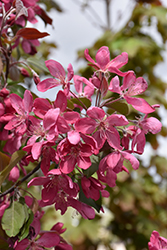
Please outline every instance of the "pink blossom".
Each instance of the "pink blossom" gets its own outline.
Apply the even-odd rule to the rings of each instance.
[[[153,231],[150,238],[150,243],[149,241],[148,246],[149,250],[167,250],[167,239],[159,235],[160,234],[156,231]]]
[[[23,100],[16,94],[12,94],[10,95],[10,99],[12,107],[16,110],[17,114],[13,115],[12,119],[5,125],[5,129],[7,130],[11,130],[15,129],[15,133],[23,135],[26,132],[30,115],[28,114],[32,111],[33,103],[33,98],[31,92],[28,90],[26,90],[24,94],[24,96]]]
[[[17,242],[17,244],[15,248],[15,250],[22,250],[27,248],[28,246],[28,249],[32,250],[34,249],[41,250],[44,248],[49,248],[54,247],[58,245],[60,241],[60,238],[57,232],[57,231],[52,230],[48,231],[40,231],[40,223],[38,219],[39,218],[35,218],[33,222],[31,223],[29,231],[29,237],[24,239],[19,242]],[[40,236],[37,240],[36,238],[39,234]]]
[[[89,157],[94,153],[93,148],[92,150],[93,145],[90,145],[86,143],[82,143],[81,140],[80,134],[78,132],[74,131],[70,131],[68,134],[67,138],[63,139],[58,145],[57,149],[59,157],[61,160],[59,166],[62,172],[66,174],[72,172],[77,164],[79,168],[84,169],[86,169],[90,167],[91,165],[91,161]]]
[[[68,73],[67,76],[67,80],[66,78],[66,74],[64,69],[60,63],[56,61],[52,60],[48,60],[45,62],[46,66],[50,72],[50,73],[54,78],[49,78],[44,80],[39,83],[38,83],[37,87],[39,91],[44,92],[47,90],[57,86],[62,85],[64,90],[65,90],[65,92],[68,96],[70,84],[70,80],[72,79],[74,74],[73,69],[71,64],[69,64],[67,69]]]
[[[91,97],[94,93],[94,87],[92,83],[85,78],[77,75],[74,75],[74,84],[75,88],[78,93],[78,97],[86,97],[91,100]],[[85,86],[82,85],[85,84]]]
[[[146,81],[143,77],[139,77],[136,79],[134,72],[130,71],[125,75],[123,82],[123,84],[121,87],[120,84],[118,76],[115,76],[111,81],[108,89],[112,92],[115,92],[119,94],[126,100],[128,104],[130,104],[137,110],[145,114],[150,113],[155,111],[155,108],[154,108],[147,103],[144,99],[135,97],[131,97],[133,96],[141,94],[147,89],[148,85]]]
[[[103,195],[103,194],[108,197],[109,195],[109,194],[105,189],[104,191],[105,186],[101,184],[99,180],[98,180],[93,177],[89,177],[88,179],[85,175],[84,177],[82,177],[81,181],[82,189],[84,193],[87,198],[91,198],[95,200],[97,200],[101,197],[100,196],[102,190],[102,197]]]
[[[47,206],[52,204],[56,204],[55,205],[56,210],[60,209],[61,210],[61,214],[64,214],[67,209],[69,205],[67,199],[68,196],[72,197],[76,197],[77,193],[78,195],[79,188],[77,184],[73,182],[69,176],[62,174],[60,170],[58,169],[54,169],[50,171],[49,171],[46,177],[36,177],[33,179],[28,183],[28,187],[32,186],[33,185],[43,185],[42,194],[42,199],[40,203],[40,206]]]
[[[76,130],[85,134],[92,134],[93,132],[93,138],[97,141],[99,150],[103,145],[106,140],[112,148],[123,149],[120,145],[120,137],[118,132],[115,126],[123,126],[128,124],[129,123],[125,116],[121,115],[113,114],[107,117],[107,116],[103,109],[102,109],[98,107],[91,107],[87,110],[87,114],[89,117],[79,119],[75,124],[75,126]]]
[[[110,71],[108,72],[115,73],[121,76],[125,76],[127,74],[122,72],[118,69],[120,68],[126,64],[127,64],[128,60],[128,54],[125,52],[123,52],[123,53],[112,60],[110,60],[110,53],[108,47],[104,46],[97,51],[95,58],[96,58],[96,62],[90,57],[88,49],[85,50],[85,58],[92,64],[88,64],[98,70],[105,72]]]

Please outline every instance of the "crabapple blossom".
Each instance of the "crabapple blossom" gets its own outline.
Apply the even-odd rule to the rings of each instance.
[[[69,64],[67,68],[68,74],[67,73],[67,78],[66,80],[66,75],[65,71],[63,67],[59,62],[52,60],[47,60],[45,63],[50,73],[54,78],[48,78],[38,83],[37,87],[39,91],[44,92],[47,90],[57,86],[62,85],[65,92],[68,95],[70,87],[70,80],[73,78],[74,74],[73,69],[71,64]]]
[[[136,79],[134,72],[130,71],[124,76],[122,87],[120,84],[118,76],[115,76],[111,81],[108,90],[120,94],[122,98],[124,98],[127,102],[127,103],[132,105],[135,109],[145,114],[154,112],[156,110],[152,106],[148,104],[148,102],[141,98],[133,97],[133,96],[141,94],[147,89],[148,85],[146,81],[143,77],[139,77]]]
[[[87,110],[87,114],[89,117],[84,118],[80,119],[75,123],[75,127],[78,132],[81,132],[85,134],[89,134],[93,133],[93,138],[97,141],[99,150],[103,146],[106,140],[112,148],[123,149],[120,145],[120,137],[118,132],[115,126],[123,126],[128,124],[129,123],[125,116],[116,114],[113,114],[109,116],[107,116],[103,109],[102,109],[98,107],[91,107]]]
[[[167,239],[159,235],[160,234],[156,231],[153,231],[150,238],[150,243],[149,241],[148,246],[149,250],[163,250],[161,249],[166,250],[167,248]]]
[[[127,64],[128,60],[128,54],[125,52],[123,52],[123,53],[112,60],[110,60],[110,53],[108,47],[104,46],[97,51],[95,58],[96,58],[96,62],[90,57],[88,49],[85,50],[85,58],[92,64],[88,64],[93,67],[97,70],[99,70],[103,72],[108,72],[115,73],[121,76],[125,76],[127,74],[122,72],[118,69],[120,68],[126,64]]]

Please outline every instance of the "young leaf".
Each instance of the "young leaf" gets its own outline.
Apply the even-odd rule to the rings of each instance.
[[[34,28],[23,28],[19,30],[18,30],[16,34],[16,36],[20,36],[26,39],[31,40],[42,38],[49,35],[47,32],[41,32]]]
[[[3,215],[2,220],[2,227],[3,229],[9,237],[13,237],[17,235],[22,227],[25,221],[25,209],[24,205],[16,201],[13,201],[10,207],[6,209]]]
[[[9,164],[3,169],[4,170],[0,172],[0,188],[2,184],[4,180],[5,180],[9,173],[12,169],[23,157],[23,156],[27,153],[21,150],[14,152],[11,157]]]

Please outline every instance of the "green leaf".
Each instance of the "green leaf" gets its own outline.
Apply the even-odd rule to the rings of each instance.
[[[23,226],[20,233],[19,237],[19,241],[20,241],[27,237],[29,233],[29,228],[31,223],[32,223],[34,216],[32,211],[30,210],[32,209],[28,209],[29,216],[27,221],[26,222]]]
[[[15,84],[16,83],[13,84],[11,82],[8,86],[8,88],[11,92],[16,94],[20,96],[22,99],[24,97],[24,93],[26,89],[26,88],[21,85]],[[10,85],[11,83],[12,85]]]
[[[80,97],[82,98],[71,98],[70,100],[74,103],[84,108],[85,108],[85,105],[87,109],[88,108],[91,106],[91,101],[85,97]]]
[[[88,176],[86,177],[90,177],[96,172],[97,172],[99,165],[99,157],[95,155],[94,155],[90,156],[90,157],[92,164],[88,169],[84,170],[83,171],[84,175]]]
[[[40,61],[42,60],[39,61],[39,59],[34,57],[29,57],[28,59],[27,57],[27,62],[31,64],[41,70],[45,72],[50,73],[46,66],[45,66],[44,62]]]
[[[2,220],[2,227],[6,233],[9,237],[13,237],[17,235],[22,227],[25,221],[26,212],[25,211],[25,206],[17,201],[13,201],[10,207],[6,209],[3,215]]]
[[[126,103],[123,101],[118,101],[110,104],[106,104],[105,106],[113,110],[113,112],[117,111],[118,112],[121,114],[126,115],[129,113],[129,108],[127,104],[128,103]]]
[[[6,178],[12,169],[23,157],[26,153],[25,151],[19,150],[12,154],[9,164],[3,169],[4,170],[0,172],[0,188],[3,182]]]

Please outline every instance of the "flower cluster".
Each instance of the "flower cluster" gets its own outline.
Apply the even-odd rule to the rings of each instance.
[[[6,90],[1,107],[1,116],[0,120],[3,127],[0,137],[7,141],[4,148],[5,151],[11,154],[18,150],[24,145],[23,150],[27,152],[24,161],[26,165],[30,162],[38,161],[44,176],[35,178],[30,181],[28,186],[37,185],[43,186],[42,195],[41,206],[55,205],[56,210],[60,209],[63,215],[69,206],[74,207],[85,218],[92,219],[95,215],[93,208],[77,199],[81,190],[87,198],[98,200],[101,195],[105,197],[109,195],[105,189],[107,184],[113,188],[116,184],[117,174],[122,171],[129,171],[124,165],[124,161],[129,161],[134,170],[138,169],[139,163],[137,159],[132,153],[143,153],[145,142],[145,135],[149,132],[155,134],[161,130],[161,124],[156,118],[150,117],[148,119],[148,114],[154,111],[156,106],[150,106],[144,99],[132,96],[143,93],[147,88],[147,83],[142,77],[136,78],[133,72],[122,72],[118,69],[128,61],[126,52],[110,61],[108,47],[101,47],[96,55],[96,59],[97,63],[90,57],[87,50],[85,52],[86,57],[96,69],[93,77],[88,80],[79,76],[75,76],[71,64],[67,68],[68,73],[66,78],[65,71],[61,64],[53,60],[46,61],[46,65],[51,74],[55,78],[48,78],[39,82],[37,86],[38,90],[44,91],[62,84],[63,90],[59,91],[54,102],[50,102],[42,98],[36,98],[34,101],[30,91],[26,89],[23,99],[16,94],[9,94]],[[124,114],[115,112],[111,115],[107,113],[105,106],[123,99],[137,110],[145,114],[138,119],[129,121]],[[110,98],[104,103],[103,99],[108,92],[115,92],[120,95],[117,99]],[[108,85],[109,74],[110,72],[119,74],[119,76],[123,76],[123,85],[120,86],[119,77],[115,76]],[[90,175],[93,157],[97,158],[97,172]],[[81,88],[84,84],[84,90],[87,88],[91,89],[91,96],[81,95]],[[94,92],[96,93],[95,105],[91,105],[91,98]],[[73,79],[75,88],[78,93],[73,93],[70,88]],[[5,112],[6,107],[9,112]],[[1,93],[3,97],[4,90]],[[8,103],[7,107],[4,103]]]
[[[95,216],[95,210],[103,212],[101,197],[109,197],[109,193],[106,189],[107,186],[112,187],[116,185],[117,175],[123,171],[130,173],[124,164],[127,160],[135,171],[139,168],[139,162],[134,154],[142,154],[146,143],[145,135],[149,132],[155,134],[161,130],[161,123],[155,118],[149,116],[159,105],[151,105],[144,99],[139,97],[149,86],[143,77],[136,78],[134,71],[121,72],[120,68],[128,63],[128,54],[124,52],[111,60],[108,47],[104,46],[99,49],[95,57],[96,61],[91,58],[88,49],[85,50],[85,57],[94,70],[94,74],[88,79],[74,74],[73,68],[70,63],[66,71],[58,61],[48,60],[44,63],[52,76],[41,81],[35,72],[31,68],[38,91],[44,92],[51,88],[62,87],[58,92],[53,102],[43,98],[34,98],[32,93],[27,89],[22,97],[15,93],[10,93],[7,81],[9,70],[14,64],[10,62],[10,52],[21,43],[24,51],[32,56],[36,51],[35,46],[38,45],[38,38],[44,37],[48,33],[41,33],[35,29],[24,28],[26,21],[37,22],[35,15],[43,16],[45,22],[52,23],[37,4],[38,0],[29,1],[25,0],[3,0],[0,4],[0,16],[1,34],[6,47],[0,44],[2,54],[6,59],[7,71],[4,75],[4,84],[0,91],[0,139],[4,143],[2,156],[6,169],[0,173],[3,181],[7,178],[16,185],[0,196],[0,218],[2,222],[2,228],[9,237],[8,241],[9,246],[17,250],[30,249],[41,249],[50,248],[71,250],[71,246],[59,235],[65,231],[62,223],[55,224],[50,231],[41,231],[40,226],[40,220],[42,216],[41,208],[52,205],[64,215],[68,207],[72,207],[78,211],[83,218],[92,220]],[[18,198],[17,188],[22,182],[18,181],[21,169],[24,175],[23,181],[34,173],[40,168],[43,175],[37,176],[29,181],[28,188],[32,186],[41,186],[41,200],[36,200],[26,196],[24,200]],[[18,209],[24,213],[26,218],[22,222],[18,231],[12,233],[7,226],[8,213],[14,210],[14,204],[18,202]],[[149,246],[149,250],[157,250],[166,247],[166,241],[155,232],[153,232]],[[116,108],[118,103],[128,109],[129,105],[139,112],[139,117],[132,119],[128,119],[127,113],[120,108]],[[26,166],[31,164],[36,167],[27,175]],[[26,75],[26,71],[22,68],[22,73]],[[16,31],[10,27],[16,26]],[[112,78],[113,74],[117,75]]]

